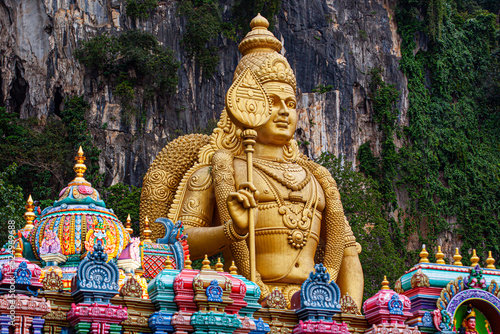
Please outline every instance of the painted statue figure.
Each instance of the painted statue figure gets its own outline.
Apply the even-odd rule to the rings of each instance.
[[[474,309],[471,304],[467,308],[466,314],[458,331],[458,333],[463,334],[478,334],[477,327],[476,329],[477,323],[476,314]],[[489,323],[486,320],[485,325],[487,333],[490,333]]]
[[[45,236],[41,243],[40,252],[41,255],[57,253],[61,251],[60,241],[58,237],[55,232],[49,230],[45,232]]]
[[[360,308],[363,294],[363,275],[358,255],[361,250],[344,215],[339,193],[335,181],[327,170],[300,154],[294,136],[297,122],[296,101],[296,78],[286,58],[279,53],[282,43],[268,30],[269,22],[259,14],[251,23],[252,29],[238,46],[243,56],[235,71],[233,84],[226,98],[226,104],[217,127],[210,136],[192,135],[181,137],[167,145],[158,155],[145,176],[141,197],[141,229],[146,215],[150,222],[166,216],[173,221],[183,221],[192,259],[223,252],[227,265],[234,259],[241,275],[250,276],[248,237],[249,227],[249,211],[254,207],[257,280],[264,298],[277,287],[289,300],[314,269],[315,263],[323,263],[334,281],[340,286],[342,294],[349,293]],[[232,107],[246,109],[250,117],[259,117],[251,112],[269,106],[269,121],[256,129],[253,164],[253,183],[247,182],[246,140],[242,138],[246,130],[235,121]],[[153,239],[163,237],[163,226],[152,223]]]

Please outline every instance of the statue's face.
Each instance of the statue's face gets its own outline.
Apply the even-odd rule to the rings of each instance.
[[[474,318],[469,318],[467,321],[468,328],[471,329],[475,329],[476,325],[476,319]]]
[[[295,92],[290,84],[279,82],[266,82],[263,86],[271,100],[272,106],[272,113],[268,122],[262,126],[256,129],[258,134],[257,137],[257,142],[264,144],[282,146],[286,144],[292,139],[295,132],[297,122],[296,101]]]

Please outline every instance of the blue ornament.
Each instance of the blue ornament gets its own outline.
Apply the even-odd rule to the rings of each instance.
[[[167,218],[158,218],[155,222],[163,225],[165,229],[165,234],[163,238],[157,239],[157,243],[162,244],[168,244],[174,254],[177,265],[176,267],[182,269],[184,266],[184,250],[180,240],[187,237],[187,235],[181,238],[181,235],[183,235],[184,228],[181,221],[178,221],[175,225],[171,220]]]
[[[14,275],[15,283],[17,284],[26,285],[30,285],[32,274],[30,270],[28,269],[27,265],[28,264],[24,261],[19,264],[19,265],[17,269],[15,270]]]
[[[334,281],[330,282],[330,276],[323,264],[317,264],[315,267],[315,272],[311,272],[308,279],[302,284],[300,295],[301,299],[301,308],[296,312],[300,320],[326,320],[331,321],[333,314],[341,312],[340,297],[341,293],[339,288]]]
[[[89,252],[84,260],[80,264],[77,269],[77,273],[71,288],[71,292],[77,302],[86,302],[108,303],[111,298],[118,293],[119,285],[118,286],[119,274],[119,269],[113,261],[107,262],[108,254],[104,252],[104,247],[101,239],[98,239],[94,245],[93,252]]]
[[[403,304],[399,298],[399,294],[393,294],[391,298],[388,303],[388,309],[390,314],[401,315],[403,315]]]
[[[222,302],[223,300],[222,298],[223,292],[222,288],[218,285],[218,281],[215,279],[211,281],[209,286],[207,287],[206,292],[207,300],[210,302]]]
[[[434,327],[433,322],[433,320],[430,312],[428,311],[426,311],[423,316],[422,319],[422,326],[429,327]]]

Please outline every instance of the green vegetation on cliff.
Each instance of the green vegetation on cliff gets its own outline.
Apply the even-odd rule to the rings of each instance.
[[[398,3],[396,19],[402,39],[402,56],[400,67],[408,79],[409,101],[409,126],[394,130],[393,96],[390,86],[373,77],[371,87],[375,117],[383,136],[382,157],[374,158],[367,143],[359,151],[360,170],[376,179],[389,213],[398,209],[399,224],[392,226],[392,238],[409,265],[415,262],[415,255],[404,251],[410,239],[431,245],[433,251],[438,242],[444,243],[451,234],[459,234],[465,263],[469,262],[467,252],[474,247],[483,258],[490,249],[497,259],[500,255],[500,235],[498,228],[500,205],[500,73],[498,17],[487,10],[498,10],[500,5],[485,1],[423,1],[405,0]],[[395,193],[399,188],[408,198],[404,208],[395,206]],[[399,150],[395,150],[394,139],[398,134],[405,144]]]

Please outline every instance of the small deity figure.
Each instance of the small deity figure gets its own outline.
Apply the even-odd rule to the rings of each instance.
[[[108,229],[104,225],[102,219],[95,222],[92,228],[88,231],[86,235],[86,239],[84,244],[86,250],[90,252],[94,250],[94,244],[98,241],[96,240],[101,240],[104,247],[104,252],[108,254],[108,259],[112,258],[116,255],[117,251],[117,247],[115,245],[115,239]]]
[[[462,322],[462,326],[458,331],[459,334],[478,334],[478,332],[476,328],[476,314],[474,308],[470,304],[467,308],[466,314]],[[489,329],[488,323],[486,327],[488,333],[491,333]]]
[[[222,251],[227,265],[234,260],[240,273],[250,279],[251,268],[249,257],[251,246],[249,240],[250,211],[255,223],[255,254],[256,282],[262,290],[262,300],[276,288],[281,291],[289,303],[293,294],[300,290],[301,285],[314,270],[315,263],[323,263],[331,277],[339,286],[343,295],[347,293],[354,299],[358,308],[362,305],[363,287],[363,274],[358,255],[361,250],[345,217],[336,182],[327,170],[300,153],[294,135],[297,123],[296,77],[286,58],[279,53],[283,44],[268,30],[269,22],[259,14],[250,24],[252,29],[238,46],[243,56],[236,68],[233,83],[226,98],[227,107],[222,112],[220,120],[210,136],[188,135],[171,142],[156,158],[145,177],[141,197],[141,230],[146,216],[152,222],[161,217],[167,217],[173,222],[182,221],[192,259],[202,258],[205,254],[212,255]],[[260,117],[255,110],[268,110],[269,121],[252,129],[256,134],[253,143],[243,137],[250,132],[238,122],[235,111],[245,110],[250,121]],[[164,229],[160,224],[152,223],[153,239],[164,237]],[[253,160],[246,159],[252,144]],[[246,177],[253,174],[252,183]]]
[[[40,255],[51,254],[57,253],[61,251],[60,241],[57,235],[54,231],[48,230],[47,230],[44,235],[44,239],[42,241],[40,249]]]

